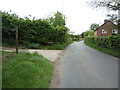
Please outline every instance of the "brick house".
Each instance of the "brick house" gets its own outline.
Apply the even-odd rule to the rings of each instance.
[[[113,33],[117,33],[118,32],[117,27],[114,23],[108,20],[104,20],[104,24],[103,24],[98,28],[95,30],[94,35],[95,36],[107,36]]]

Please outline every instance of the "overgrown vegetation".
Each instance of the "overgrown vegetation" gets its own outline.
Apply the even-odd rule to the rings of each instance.
[[[52,50],[56,49],[57,50],[62,50],[72,42],[66,42],[68,43],[58,44],[60,43],[56,44],[52,45],[53,46],[48,46],[47,49]]]
[[[70,34],[70,36],[73,42],[74,41],[80,41],[81,35],[77,34],[79,35]]]
[[[49,45],[47,44],[51,41],[53,46],[59,43],[59,44],[63,45],[61,44],[67,43],[67,41],[70,37],[68,33],[69,29],[64,25],[66,25],[65,21],[65,17],[62,13],[58,12],[55,13],[54,16],[48,17],[50,18],[42,19],[37,19],[33,18],[32,20],[27,17],[23,18],[20,18],[18,15],[14,14],[10,14],[7,12],[1,12],[2,14],[2,25],[3,23],[2,29],[2,33],[3,45],[14,46],[15,44],[15,27],[18,26],[19,34],[19,46],[22,46],[28,48],[39,48],[39,46]],[[71,42],[68,42],[68,43],[72,42],[69,40]]]
[[[117,35],[109,35],[111,36],[103,37],[87,37],[84,39],[84,43],[92,47],[104,52],[115,56],[119,57],[120,49],[119,51],[120,45],[120,41],[119,43],[120,39]]]
[[[2,63],[6,62],[7,61],[16,55],[16,53],[14,52],[10,52],[0,51]]]
[[[83,38],[89,37],[93,37],[94,35],[94,30],[87,30],[86,32],[82,32],[81,37],[81,38],[85,39]]]
[[[99,26],[99,24],[93,23],[92,23],[90,27],[90,30],[94,30],[95,31]]]
[[[46,59],[42,56],[37,54],[38,53],[29,54],[31,53],[18,53],[20,54],[15,54],[17,55],[10,57],[12,58],[6,58],[5,62],[3,62],[3,67],[2,65],[3,70],[1,71],[3,71],[2,76],[2,84],[3,88],[49,88],[51,78],[53,71],[53,67],[52,63],[51,63]],[[4,54],[3,59],[5,55],[6,56],[4,52]],[[11,53],[6,53],[7,54],[11,54]],[[14,54],[13,52],[12,55],[13,54]]]

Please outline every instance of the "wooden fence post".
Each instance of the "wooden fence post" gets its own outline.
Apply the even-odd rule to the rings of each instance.
[[[18,53],[18,26],[16,26],[16,53]]]

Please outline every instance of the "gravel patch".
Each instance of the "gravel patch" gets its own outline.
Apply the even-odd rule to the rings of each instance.
[[[62,50],[45,50],[31,49],[19,49],[19,52],[28,52],[32,53],[37,52],[42,55],[46,58],[52,62],[54,62],[58,59],[56,58],[59,58],[62,52]],[[16,50],[17,49],[11,48],[0,47],[0,51],[5,51],[12,52]]]

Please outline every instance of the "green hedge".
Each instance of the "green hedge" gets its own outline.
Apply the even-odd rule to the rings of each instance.
[[[111,54],[115,56],[119,56],[118,55],[120,51],[119,49],[120,47],[120,40],[119,36],[115,35],[109,35],[111,36],[103,37],[87,37],[84,39],[84,43],[88,45],[97,49],[105,52],[108,51],[107,53]],[[115,52],[117,54],[112,54]]]
[[[33,44],[29,47],[31,48],[35,48],[39,46],[38,44],[45,45],[49,44],[47,43],[49,42],[53,42],[54,44],[59,43],[61,44],[66,42],[70,37],[68,33],[69,30],[65,25],[61,26],[58,25],[54,27],[46,20],[44,19],[34,19],[32,20],[27,17],[25,18],[20,18],[18,15],[14,14],[9,14],[8,12],[4,12],[0,11],[0,12],[2,15],[2,39],[3,43],[7,43],[10,46],[15,45],[15,27],[18,26],[19,35],[18,42],[19,40],[19,45],[24,46],[28,46],[29,44]]]

